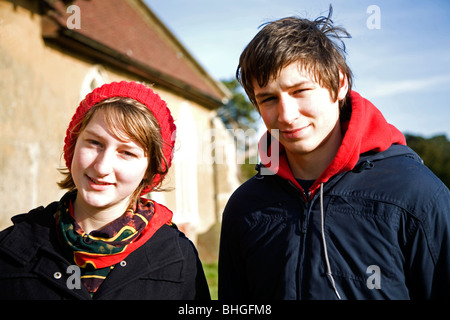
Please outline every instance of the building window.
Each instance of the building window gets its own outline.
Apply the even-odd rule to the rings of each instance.
[[[104,84],[109,82],[106,72],[102,66],[100,65],[96,65],[91,68],[88,72],[83,81],[81,88],[80,96],[80,100],[84,99],[86,95],[92,91],[94,89]]]

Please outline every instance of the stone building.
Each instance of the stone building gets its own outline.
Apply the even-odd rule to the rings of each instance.
[[[153,198],[171,208],[174,213],[174,220],[196,244],[203,261],[214,261],[217,257],[217,252],[221,211],[228,197],[237,186],[236,165],[232,138],[216,116],[216,110],[228,100],[230,92],[207,73],[142,0],[0,0],[0,229],[9,226],[11,216],[26,212],[32,208],[58,200],[64,192],[55,185],[62,178],[57,169],[64,166],[62,155],[63,141],[68,123],[81,99],[94,88],[106,82],[125,80],[139,81],[151,85],[167,103],[172,112],[178,128],[174,163],[166,179],[165,187],[172,188],[170,192],[151,194]],[[216,162],[212,156],[218,152],[225,157]]]

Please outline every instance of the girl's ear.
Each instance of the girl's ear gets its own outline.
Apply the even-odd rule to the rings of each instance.
[[[343,74],[341,70],[339,70],[339,88],[337,98],[338,101],[342,101],[346,97],[348,90],[348,81],[347,77]]]

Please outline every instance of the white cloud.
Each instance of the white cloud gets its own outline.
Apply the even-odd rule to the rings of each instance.
[[[434,86],[442,85],[447,83],[450,89],[450,74],[441,75],[433,76],[427,78],[409,79],[393,81],[385,81],[377,84],[371,87],[365,88],[368,90],[365,90],[368,96],[374,98],[390,96],[403,93],[412,92],[416,92],[416,91],[430,88]]]

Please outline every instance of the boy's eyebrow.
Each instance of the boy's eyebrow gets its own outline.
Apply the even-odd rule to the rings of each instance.
[[[273,95],[272,93],[268,92],[262,92],[264,93],[259,93],[255,95],[255,98],[260,99]]]
[[[297,87],[314,84],[313,81],[309,80],[301,80],[301,81],[285,87],[283,89],[288,90]],[[255,98],[262,98],[273,95],[274,94],[270,91],[263,92],[265,91],[262,92],[255,95]]]

